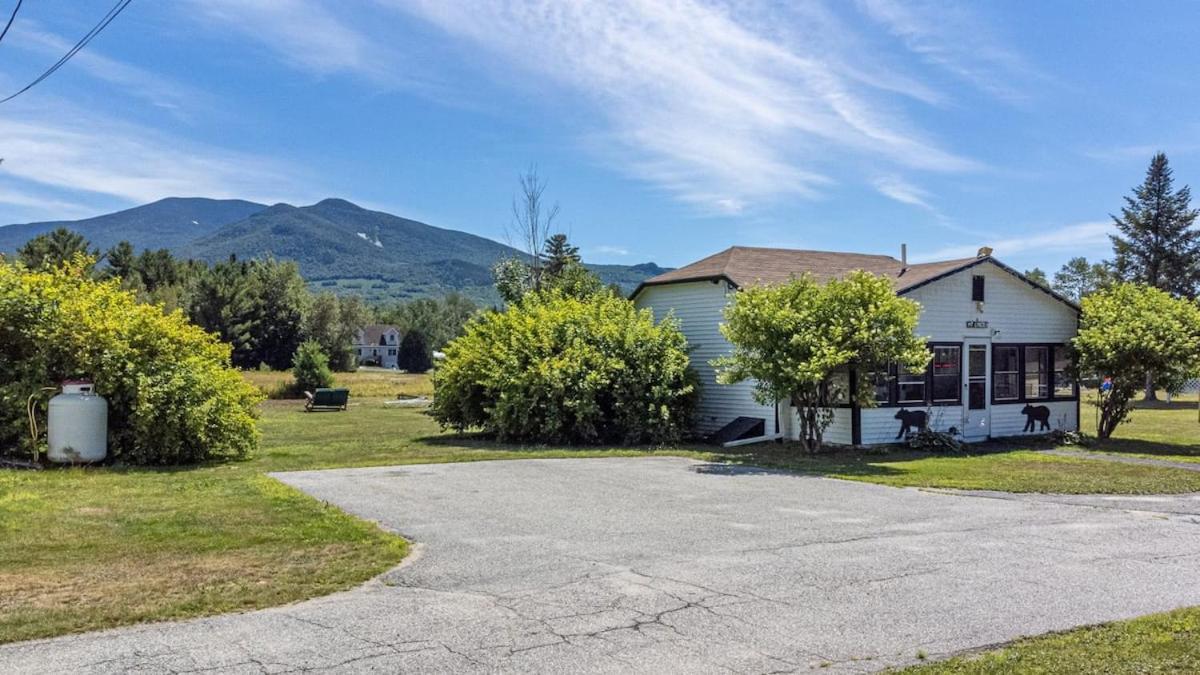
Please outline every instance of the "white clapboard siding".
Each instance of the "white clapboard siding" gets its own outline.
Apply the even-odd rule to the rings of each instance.
[[[756,403],[752,396],[753,385],[749,381],[730,385],[717,384],[715,370],[709,363],[712,359],[730,354],[731,346],[719,330],[729,290],[725,282],[698,281],[645,287],[634,301],[639,308],[650,308],[658,322],[671,313],[679,320],[681,329],[689,343],[691,364],[699,376],[701,388],[695,427],[701,433],[711,433],[739,416],[756,417],[765,420],[765,432],[774,433],[775,417],[774,408]]]
[[[933,341],[961,342],[966,337],[990,337],[994,343],[1027,342],[1067,343],[1075,336],[1077,328],[1077,314],[1072,308],[1010,273],[989,260],[903,294],[923,306],[916,333]],[[973,275],[985,276],[985,301],[981,312],[970,298]],[[988,321],[988,328],[966,328],[967,320]]]
[[[1016,343],[1068,343],[1077,333],[1077,313],[1071,307],[988,260],[903,294],[922,305],[917,334],[930,341],[960,343],[973,339],[989,341],[993,344]],[[729,353],[731,346],[719,332],[723,310],[732,291],[725,282],[700,281],[647,287],[636,297],[636,305],[653,309],[657,321],[673,311],[692,349],[692,363],[700,378],[701,390],[697,429],[703,433],[714,431],[738,416],[763,417],[768,434],[774,430],[774,409],[753,402],[751,382],[734,385],[717,385],[710,360]],[[902,425],[895,417],[899,407],[862,409],[862,443],[868,445],[894,443]],[[991,405],[990,436],[997,437],[1023,435],[1025,425],[1024,404]],[[962,406],[909,407],[927,412],[931,429],[963,431],[964,411]],[[1079,426],[1075,401],[1034,402],[1051,408],[1050,423],[1053,429],[1074,430]],[[851,410],[837,408],[824,438],[831,444],[852,443]],[[799,427],[794,409],[781,405],[789,411],[781,416],[781,431],[789,438],[796,439]],[[985,276],[985,301],[980,307],[971,299],[972,276]],[[967,321],[987,322],[986,328],[967,328]]]

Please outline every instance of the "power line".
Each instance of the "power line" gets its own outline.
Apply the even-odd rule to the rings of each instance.
[[[1,32],[0,30],[0,41],[2,41],[12,24],[22,4],[23,0],[17,0],[16,4],[5,26]]]
[[[13,94],[0,100],[0,104],[7,102],[27,91],[47,78],[60,68],[102,31],[129,5],[132,0],[119,0],[101,20],[62,57],[53,65],[26,86]]]

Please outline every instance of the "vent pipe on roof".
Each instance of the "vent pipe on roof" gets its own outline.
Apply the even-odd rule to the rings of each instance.
[[[901,261],[903,266],[907,267],[907,246],[906,242],[901,244],[900,255]]]

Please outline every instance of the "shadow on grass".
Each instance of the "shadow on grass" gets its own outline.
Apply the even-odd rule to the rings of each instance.
[[[1151,441],[1131,439],[1109,439],[1104,441],[1100,441],[1081,449],[1124,454],[1135,454],[1159,456],[1191,456],[1200,457],[1200,439],[1195,443],[1186,443],[1182,444],[1157,441]]]

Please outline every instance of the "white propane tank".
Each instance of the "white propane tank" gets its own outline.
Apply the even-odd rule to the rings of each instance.
[[[90,381],[65,381],[62,387],[62,392],[49,401],[47,432],[48,442],[48,458],[55,463],[84,463],[102,461],[106,457],[107,435],[107,402],[94,392],[93,385]]]

